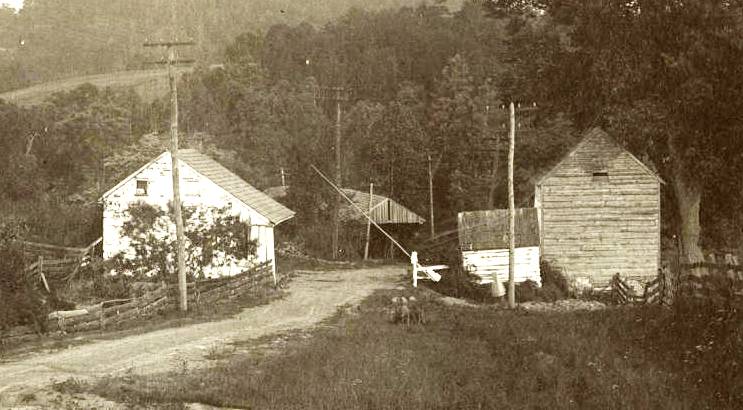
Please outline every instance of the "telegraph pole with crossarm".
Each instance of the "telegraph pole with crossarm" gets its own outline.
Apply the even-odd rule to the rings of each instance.
[[[171,123],[170,127],[171,139],[171,148],[170,148],[172,164],[173,198],[174,215],[176,226],[177,256],[177,266],[179,290],[179,307],[182,312],[188,311],[187,298],[187,289],[185,259],[185,246],[184,229],[181,206],[180,183],[178,160],[178,115],[177,82],[175,70],[175,65],[179,63],[193,62],[189,60],[177,60],[175,51],[176,47],[196,45],[194,41],[178,41],[175,37],[176,17],[174,0],[172,11],[172,27],[174,40],[170,41],[145,42],[143,47],[165,47],[168,53],[168,60],[167,60],[171,102]]]

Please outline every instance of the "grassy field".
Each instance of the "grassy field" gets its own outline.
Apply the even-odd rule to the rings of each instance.
[[[740,313],[708,311],[698,306],[686,306],[673,310],[656,307],[611,309],[606,311],[544,314],[447,306],[428,299],[423,301],[429,323],[407,327],[389,322],[385,311],[396,292],[379,292],[356,309],[344,309],[310,336],[297,334],[252,343],[256,348],[249,353],[226,355],[211,369],[146,377],[107,378],[90,385],[71,381],[58,385],[58,390],[90,392],[134,406],[178,408],[184,403],[198,402],[228,407],[270,409],[378,409],[575,408],[739,408],[743,405],[743,332]],[[419,298],[426,299],[430,293],[421,293]]]
[[[22,106],[38,105],[53,94],[58,92],[69,91],[84,84],[88,83],[100,88],[110,87],[115,88],[133,87],[140,96],[147,102],[167,94],[169,89],[168,83],[167,70],[157,69],[155,70],[133,70],[75,77],[52,81],[22,89],[0,93],[0,99]],[[185,69],[179,69],[180,72],[189,71]]]

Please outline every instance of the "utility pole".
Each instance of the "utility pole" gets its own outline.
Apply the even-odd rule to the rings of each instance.
[[[371,223],[371,219],[367,219],[366,238],[365,248],[364,255],[364,260],[368,259],[369,250],[370,242]],[[371,217],[371,213],[373,205],[373,194],[374,190],[373,187],[373,183],[370,183],[370,187],[369,196],[370,194],[368,210],[369,217]]]
[[[429,188],[429,200],[430,216],[429,214],[430,222],[430,235],[432,240],[435,236],[434,211],[433,186],[433,182],[432,161],[430,153],[427,158],[428,160],[428,166]]]
[[[341,93],[342,89],[338,88],[336,91],[336,113],[335,136],[335,146],[336,172],[335,181],[338,187],[342,187],[341,147],[341,119],[342,115],[341,104]],[[341,198],[339,194],[336,198],[336,205],[334,211],[334,227],[332,244],[333,242],[333,259],[337,259],[338,255],[339,241],[340,219],[339,214],[341,203]]]
[[[508,295],[508,304],[511,309],[516,308],[515,295],[515,210],[514,187],[514,167],[515,145],[515,108],[512,101],[509,106],[509,142],[508,165],[508,213],[509,233],[508,237],[509,241],[509,272]]]
[[[176,25],[176,2],[173,0],[171,14],[171,19],[173,40],[164,42],[145,42],[144,47],[165,47],[168,52],[168,60],[167,60],[171,102],[171,123],[170,127],[171,137],[171,149],[174,215],[176,227],[177,255],[177,264],[179,291],[179,307],[182,312],[186,312],[188,308],[187,301],[187,289],[185,259],[185,246],[184,229],[181,206],[178,149],[178,115],[177,82],[175,66],[178,62],[176,58],[175,48],[179,46],[191,46],[196,44],[192,41],[179,41],[175,39]]]
[[[488,191],[487,204],[487,209],[494,209],[495,205],[495,194],[497,186],[497,173],[499,165],[500,153],[500,138],[497,132],[493,133],[494,143],[491,171],[490,172],[490,182]],[[486,113],[484,123],[484,127],[487,133],[488,132],[490,108],[490,105],[485,105]]]
[[[342,131],[342,109],[341,104],[349,99],[347,90],[343,87],[322,87],[317,98],[335,101],[336,106],[335,137],[335,182],[338,187],[342,187],[342,167],[341,163],[342,159],[341,153]],[[333,259],[338,259],[340,220],[339,213],[342,202],[342,198],[339,194],[336,198],[333,217],[334,223],[332,239],[332,255]]]

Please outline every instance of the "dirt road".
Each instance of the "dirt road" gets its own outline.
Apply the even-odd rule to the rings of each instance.
[[[137,374],[154,373],[180,369],[184,366],[191,368],[204,366],[208,362],[204,356],[230,343],[252,339],[284,331],[309,328],[334,314],[341,305],[358,303],[377,289],[392,288],[400,285],[404,274],[404,267],[388,267],[301,274],[290,283],[287,297],[269,304],[247,309],[230,319],[156,331],[140,335],[134,335],[115,340],[101,341],[47,354],[41,354],[5,364],[0,364],[0,408],[5,408],[13,397],[17,398],[22,393],[42,389],[53,380],[61,381],[72,377],[84,379],[130,372]]]

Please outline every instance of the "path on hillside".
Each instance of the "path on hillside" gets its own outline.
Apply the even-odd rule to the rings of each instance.
[[[404,274],[404,267],[381,266],[372,268],[300,274],[290,284],[287,297],[267,304],[246,309],[234,317],[224,320],[155,331],[145,334],[128,336],[115,340],[99,341],[47,354],[39,354],[13,362],[0,364],[0,408],[11,397],[48,386],[52,380],[62,381],[71,377],[84,379],[131,372],[135,374],[156,373],[178,369],[186,364],[190,369],[206,363],[205,355],[223,345],[238,341],[243,341],[290,330],[308,329],[334,314],[339,306],[346,304],[357,304],[377,289],[387,289],[399,286]]]

